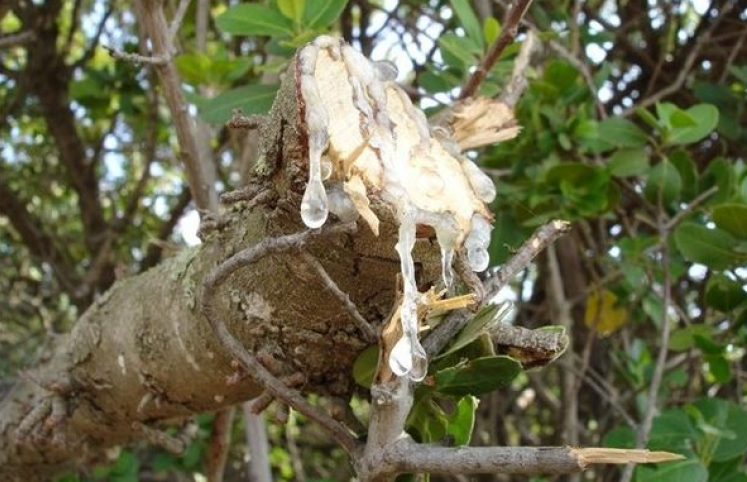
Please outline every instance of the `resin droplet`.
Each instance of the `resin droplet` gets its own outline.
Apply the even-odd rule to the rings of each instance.
[[[398,73],[398,69],[396,65],[392,62],[387,60],[380,61],[374,62],[374,66],[376,74],[379,80],[384,81],[392,81],[396,80]]]
[[[328,205],[330,212],[335,215],[344,223],[348,223],[356,221],[359,217],[359,213],[355,205],[348,194],[343,189],[340,185],[331,185],[327,191]]]
[[[331,159],[327,156],[322,156],[320,163],[320,175],[322,180],[328,180],[331,176],[333,171],[333,167]]]
[[[445,286],[447,289],[451,287],[453,283],[454,279],[454,273],[452,265],[453,263],[454,253],[455,253],[453,249],[449,249],[442,246],[441,251],[442,275]]]
[[[395,346],[389,359],[390,367],[394,373],[399,372],[399,376],[407,375],[410,379],[417,381],[422,380],[427,369],[427,358],[424,350],[418,339],[417,305],[419,294],[416,284],[412,252],[415,242],[415,224],[414,213],[405,208],[404,212],[400,214],[399,240],[395,247],[400,259],[401,272],[404,284],[403,298],[400,311],[403,336]]]
[[[496,194],[495,186],[491,178],[484,173],[477,165],[468,159],[464,158],[462,161],[462,167],[470,183],[476,194],[483,202],[488,203],[492,202],[495,198]]]
[[[303,221],[306,226],[313,229],[321,227],[325,223],[328,216],[328,208],[326,192],[321,180],[317,178],[315,179],[310,179],[307,185],[301,204],[301,216]]]
[[[476,272],[480,272],[484,271],[488,268],[489,264],[489,255],[487,249],[481,246],[475,246],[467,249],[467,253],[468,263],[471,269]]]

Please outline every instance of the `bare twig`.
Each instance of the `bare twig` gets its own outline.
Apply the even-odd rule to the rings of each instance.
[[[259,128],[265,120],[265,116],[259,115],[253,115],[247,116],[243,115],[241,111],[237,109],[232,113],[232,117],[226,123],[227,127],[234,129],[240,129],[251,130]]]
[[[232,356],[237,359],[256,381],[277,399],[291,406],[326,429],[335,440],[349,453],[353,453],[358,447],[358,443],[349,432],[329,415],[311,404],[298,392],[289,388],[261,364],[228,330],[221,318],[217,316],[212,302],[216,291],[222,282],[239,269],[250,265],[267,255],[300,249],[308,241],[323,234],[327,235],[349,231],[354,226],[348,225],[337,225],[322,230],[310,230],[277,238],[265,239],[253,247],[242,251],[234,255],[215,268],[206,278],[202,286],[201,311],[210,324],[217,337]]]
[[[110,55],[110,56],[116,59],[136,64],[159,65],[163,65],[167,63],[170,57],[166,56],[146,56],[135,53],[130,53],[121,51],[110,46],[105,46],[103,47]]]
[[[132,428],[149,442],[160,447],[169,452],[176,455],[180,455],[184,453],[186,443],[184,441],[172,436],[165,432],[136,421],[132,423]]]
[[[209,180],[215,178],[208,173],[208,161],[201,159],[194,122],[190,114],[181,84],[180,78],[173,60],[174,47],[168,34],[168,29],[161,2],[142,0],[136,3],[139,21],[150,38],[153,58],[164,60],[155,64],[163,87],[163,92],[173,119],[181,152],[180,154],[185,167],[188,182],[197,208],[207,212],[217,212],[218,202],[214,184]]]
[[[35,39],[36,35],[34,31],[29,30],[23,32],[0,36],[0,48],[5,48],[13,46],[19,45],[33,41]]]
[[[711,36],[719,24],[721,19],[733,8],[736,2],[730,0],[720,9],[719,16],[705,32],[697,37],[695,44],[690,50],[680,71],[675,81],[651,95],[639,101],[632,107],[623,111],[620,115],[623,117],[628,117],[638,108],[645,108],[658,102],[668,96],[680,90],[685,83],[701,53],[703,47],[710,44]]]
[[[646,410],[638,430],[636,445],[638,449],[644,447],[648,442],[654,416],[657,410],[657,401],[667,362],[671,329],[669,318],[669,309],[671,304],[671,279],[668,236],[669,238],[668,222],[661,206],[657,222],[661,239],[660,248],[661,257],[662,281],[662,317],[660,323],[661,330],[658,353],[648,392]],[[629,482],[633,477],[634,465],[628,465],[620,478],[621,482]]]
[[[269,443],[267,437],[266,427],[264,416],[255,414],[252,410],[251,403],[243,403],[244,428],[250,457],[248,464],[249,480],[253,482],[272,482],[272,476],[270,467],[269,452]]]
[[[718,186],[712,186],[711,188],[701,193],[690,201],[686,206],[677,212],[677,214],[667,221],[665,227],[664,227],[666,231],[670,231],[676,227],[680,222],[696,208],[717,192],[718,192]]]
[[[511,76],[508,82],[500,95],[500,99],[510,107],[514,107],[518,102],[521,96],[528,85],[526,78],[526,72],[533,53],[537,46],[537,36],[532,30],[528,30],[526,40],[522,43],[520,51],[515,61]]]
[[[550,274],[549,279],[549,290],[553,306],[559,325],[564,326],[570,333],[573,323],[572,315],[570,310],[571,306],[566,299],[561,272],[554,246],[549,246],[547,253],[547,263]],[[578,445],[578,403],[576,389],[575,373],[566,370],[561,372],[561,389],[562,395],[564,439],[566,443]],[[572,355],[572,346],[570,346],[568,355]]]
[[[532,235],[505,264],[501,267],[499,271],[485,281],[487,300],[499,293],[518,273],[527,268],[533,259],[542,251],[560,237],[570,231],[570,225],[567,221],[554,220],[537,229]]]
[[[370,477],[369,473],[363,473],[359,480],[391,480],[399,473],[459,473],[463,474],[494,473],[530,475],[569,474],[581,472],[593,464],[650,463],[684,459],[680,455],[663,452],[654,452],[639,450],[595,448],[543,447],[471,447],[449,448],[417,444],[408,437],[403,437],[389,446],[381,458],[377,467],[369,467],[376,472],[377,477]]]
[[[484,281],[485,293],[484,300],[490,300],[520,272],[528,267],[532,261],[538,254],[559,237],[568,232],[570,228],[570,224],[564,221],[556,220],[550,222],[536,230],[533,234],[519,249],[496,274]],[[423,341],[423,346],[428,356],[436,356],[448,343],[465,325],[471,318],[471,314],[465,310],[455,310],[446,317]]]
[[[463,100],[474,95],[478,88],[485,78],[502,53],[513,41],[517,33],[520,22],[522,18],[525,14],[532,0],[517,0],[513,5],[499,36],[495,41],[481,63],[472,74],[464,88],[460,93],[459,100]]]
[[[168,30],[172,43],[174,42],[188,9],[188,8],[192,0],[181,0],[178,6],[170,25]]]
[[[377,337],[374,329],[364,317],[360,313],[348,294],[341,290],[327,272],[323,265],[312,255],[307,250],[301,250],[301,256],[306,264],[314,270],[322,281],[324,288],[340,300],[358,328],[369,343],[375,343]]]
[[[206,474],[208,482],[222,482],[231,442],[231,430],[236,411],[234,407],[228,407],[217,412],[214,419],[212,431],[206,456]]]

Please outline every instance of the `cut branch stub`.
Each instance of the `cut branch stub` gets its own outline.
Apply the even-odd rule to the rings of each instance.
[[[301,117],[304,121],[308,140],[308,180],[301,206],[301,218],[308,227],[317,228],[325,223],[330,212],[346,223],[361,217],[376,235],[381,221],[371,208],[372,201],[380,201],[390,208],[399,226],[397,249],[405,288],[400,306],[402,334],[389,355],[389,365],[396,375],[422,381],[427,369],[426,356],[418,338],[417,310],[422,301],[416,282],[412,251],[419,233],[434,232],[441,249],[443,278],[447,286],[453,281],[452,263],[456,249],[465,248],[471,270],[482,271],[487,268],[492,215],[487,206],[495,196],[495,189],[490,179],[470,160],[462,156],[458,142],[442,128],[433,135],[423,112],[413,105],[405,92],[394,83],[391,64],[371,62],[338,38],[320,37],[300,50],[296,58],[294,73]],[[501,113],[501,125],[512,122],[511,112]]]

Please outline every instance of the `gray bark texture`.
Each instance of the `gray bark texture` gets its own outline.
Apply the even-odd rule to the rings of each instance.
[[[68,467],[95,462],[106,448],[143,438],[143,427],[157,428],[186,421],[193,414],[220,409],[259,395],[261,390],[249,376],[237,376],[235,367],[199,310],[202,281],[217,264],[265,239],[304,230],[298,208],[307,177],[306,127],[300,122],[295,77],[288,73],[273,108],[261,131],[261,147],[254,181],[264,202],[251,206],[242,201],[227,207],[200,247],[184,250],[143,274],[121,279],[83,314],[70,334],[51,340],[42,357],[0,402],[0,480],[44,481]],[[353,388],[351,369],[354,360],[367,344],[340,300],[324,288],[316,272],[295,252],[267,256],[230,276],[217,290],[215,310],[235,337],[274,374],[281,377],[300,373],[305,377],[304,391],[346,397]],[[394,250],[396,226],[384,205],[373,205],[383,224],[378,238],[361,222],[357,232],[316,236],[305,248],[316,258],[369,322],[378,327],[392,307],[399,262]],[[422,239],[416,244],[415,257],[419,280],[428,285],[440,276],[439,251],[435,239]]]

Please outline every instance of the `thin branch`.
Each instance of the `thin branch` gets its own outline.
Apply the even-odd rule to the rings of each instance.
[[[231,430],[236,411],[234,407],[228,407],[217,412],[214,421],[205,462],[206,470],[206,475],[208,482],[222,482],[231,442]]]
[[[497,273],[483,282],[485,289],[484,300],[490,300],[502,290],[518,273],[527,268],[534,258],[543,250],[561,236],[570,230],[570,224],[564,221],[556,220],[548,223],[536,230],[533,234],[501,268]],[[465,310],[454,310],[423,340],[423,346],[429,357],[434,356],[440,352],[448,343],[465,325],[471,318],[471,313]]]
[[[147,56],[135,53],[130,53],[121,51],[110,46],[102,46],[110,55],[113,58],[136,64],[159,65],[163,65],[167,63],[169,59],[169,56]]]
[[[179,4],[169,27],[169,37],[171,38],[172,44],[175,40],[179,30],[188,10],[191,0],[181,0]]]
[[[351,231],[352,225],[337,225],[321,230],[309,230],[276,238],[265,239],[253,247],[242,251],[234,255],[215,268],[205,279],[202,286],[201,311],[222,344],[233,357],[237,359],[252,377],[277,399],[291,406],[310,419],[318,423],[351,455],[358,447],[358,443],[349,431],[327,414],[309,403],[301,394],[285,385],[259,362],[256,357],[244,348],[240,341],[230,333],[221,318],[217,316],[213,302],[217,288],[233,273],[242,268],[250,265],[267,255],[300,249],[307,242],[322,235],[338,234]]]
[[[671,303],[672,291],[672,282],[671,278],[668,240],[669,234],[668,223],[661,207],[657,222],[661,239],[660,247],[661,259],[663,299],[662,304],[661,330],[658,353],[647,396],[647,407],[638,430],[636,447],[641,448],[647,445],[654,417],[657,410],[657,401],[667,362],[671,329],[669,318],[669,310]],[[633,477],[634,466],[628,465],[622,475],[621,482],[629,482]]]
[[[580,449],[565,447],[468,447],[450,448],[417,444],[408,437],[403,437],[392,444],[381,458],[378,475],[392,476],[402,473],[458,473],[463,474],[494,473],[524,475],[540,475],[580,473],[593,464],[617,464],[630,462],[641,463],[652,463],[684,459],[680,455],[663,452],[652,452],[644,450],[593,448]],[[361,477],[360,480],[390,480],[380,477]]]
[[[168,34],[168,29],[161,3],[147,0],[141,0],[136,3],[139,20],[151,41],[153,59],[166,59],[155,64],[163,87],[163,91],[173,120],[181,152],[180,156],[184,164],[188,183],[198,210],[209,212],[217,212],[218,205],[216,189],[208,180],[208,175],[206,171],[207,160],[202,160],[198,146],[195,125],[190,113],[181,85],[181,80],[173,60],[174,47]]]
[[[35,31],[28,30],[23,32],[0,36],[0,48],[5,48],[19,45],[31,42],[36,38]]]
[[[547,263],[550,274],[548,282],[548,290],[550,294],[555,315],[560,326],[564,326],[569,333],[573,327],[573,320],[571,312],[571,306],[566,297],[560,267],[554,246],[549,246],[547,254]],[[561,386],[563,414],[563,433],[565,442],[571,444],[578,444],[578,403],[575,376],[571,371],[561,371]],[[569,343],[568,356],[573,353],[572,347]]]
[[[532,0],[517,0],[513,5],[504,24],[500,34],[491,47],[481,63],[472,74],[464,88],[460,93],[459,100],[463,100],[474,95],[481,84],[506,47],[512,43],[518,32],[518,28],[521,20],[530,6]]]
[[[250,457],[248,464],[248,480],[255,482],[272,482],[272,475],[270,467],[269,450],[269,446],[265,421],[263,415],[253,413],[251,403],[242,403],[244,422],[244,427],[248,450]]]
[[[358,328],[369,343],[375,343],[377,337],[374,329],[366,319],[361,315],[356,306],[351,300],[348,294],[341,290],[335,282],[329,275],[323,265],[312,255],[307,250],[301,250],[301,256],[305,263],[314,270],[322,281],[324,288],[335,296],[339,300],[340,300]]]
[[[734,7],[735,2],[730,0],[721,10],[719,16],[707,30],[696,37],[695,45],[691,47],[688,55],[675,81],[651,95],[638,102],[632,107],[622,112],[619,116],[628,117],[638,108],[645,108],[658,102],[664,98],[680,90],[683,86],[697,61],[704,46],[710,43],[711,35],[719,24],[721,19]]]
[[[548,246],[552,244],[557,239],[570,231],[570,225],[567,221],[554,220],[537,229],[532,235],[505,264],[501,266],[500,270],[484,282],[487,294],[487,300],[498,294],[518,273],[527,268],[534,258]]]
[[[701,193],[691,201],[674,216],[666,222],[665,229],[667,232],[673,229],[688,215],[696,208],[717,192],[718,192],[718,186],[714,186]]]

